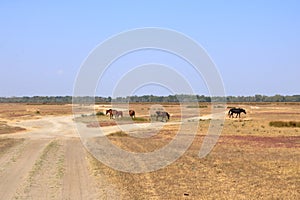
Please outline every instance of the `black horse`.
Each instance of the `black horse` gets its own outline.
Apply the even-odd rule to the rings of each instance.
[[[160,111],[156,111],[156,122],[160,116],[162,119],[161,118],[162,122],[164,118],[166,121],[170,119],[170,114],[168,112]]]
[[[110,114],[110,119],[114,118],[112,117],[114,116],[119,117],[123,117],[123,113],[124,112],[115,110],[109,109],[107,110],[106,111],[106,115],[109,114]]]
[[[230,117],[234,118],[233,117],[234,112],[236,115],[236,119],[238,115],[240,119],[240,114],[242,113],[246,114],[246,110],[241,108],[231,108],[228,113],[230,119]]]

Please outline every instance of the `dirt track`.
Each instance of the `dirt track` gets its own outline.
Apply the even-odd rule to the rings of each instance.
[[[8,135],[2,135],[2,137],[27,138],[23,141],[7,149],[0,157],[0,199],[102,199],[107,195],[105,190],[104,183],[97,181],[97,185],[94,177],[91,173],[89,163],[87,159],[88,153],[83,146],[73,126],[73,122],[71,116],[64,116],[62,117],[49,117],[36,120],[29,120],[17,123],[18,126],[23,126],[29,131]]]

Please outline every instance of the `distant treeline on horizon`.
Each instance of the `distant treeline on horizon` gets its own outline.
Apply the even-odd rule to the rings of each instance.
[[[182,94],[180,95],[158,96],[151,95],[135,96],[119,97],[115,98],[107,97],[98,97],[100,96],[92,97],[88,96],[82,97],[62,96],[36,96],[30,97],[26,96],[22,97],[0,97],[0,103],[29,103],[52,104],[60,103],[63,104],[68,104],[73,102],[78,103],[97,103],[120,102],[196,102],[194,101],[203,102],[300,102],[300,95],[295,95],[287,96],[281,95],[267,96],[263,95],[247,96],[236,96],[216,97],[212,97],[201,95],[186,95]]]

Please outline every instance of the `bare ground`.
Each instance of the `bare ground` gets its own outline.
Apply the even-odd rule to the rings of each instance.
[[[39,119],[22,121],[17,123],[19,126],[26,127],[27,131],[13,134],[1,135],[0,142],[1,151],[0,156],[0,199],[103,199],[102,197],[110,196],[113,198],[114,193],[106,194],[105,185],[102,180],[93,176],[88,158],[90,156],[82,144],[78,136],[73,128],[72,116],[63,116],[61,117],[48,117]]]
[[[300,105],[277,105],[263,104],[261,105],[234,105],[247,108],[247,115],[239,119],[227,119],[224,123],[223,133],[213,151],[203,159],[198,158],[198,153],[209,124],[208,117],[204,117],[200,124],[197,134],[191,146],[182,157],[163,169],[148,173],[136,174],[126,173],[111,169],[94,158],[83,146],[73,125],[72,117],[57,111],[51,107],[40,108],[42,112],[60,113],[61,116],[35,116],[35,111],[13,108],[16,110],[14,116],[3,113],[2,117],[8,116],[8,125],[20,127],[28,130],[10,134],[0,134],[0,199],[161,199],[300,199],[300,193],[300,128],[276,128],[267,126],[270,120],[300,120]],[[178,119],[179,113],[174,112],[179,109],[170,105],[171,112],[176,113],[171,116],[171,121],[155,135],[147,136],[147,124],[140,124],[141,131],[135,127],[132,131],[129,125],[125,125],[127,131],[132,132],[133,136],[141,134],[146,137],[137,138],[126,135],[121,137],[117,134],[108,137],[112,143],[123,149],[134,152],[149,152],[162,147],[172,140],[180,123]],[[121,130],[117,127],[106,126],[105,130],[109,133]],[[137,110],[146,115],[148,111],[140,104]],[[22,121],[13,119],[16,115],[22,115]],[[26,112],[32,112],[32,116],[27,117]],[[205,108],[204,113],[208,112],[209,108]],[[186,137],[190,137],[187,130]],[[191,120],[199,120],[198,117]],[[94,137],[96,133],[89,135]]]

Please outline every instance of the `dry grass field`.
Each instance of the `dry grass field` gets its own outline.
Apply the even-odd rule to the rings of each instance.
[[[226,107],[244,107],[248,113],[240,118],[226,118],[220,138],[212,151],[207,157],[200,159],[198,155],[200,148],[209,126],[210,120],[200,120],[196,135],[191,146],[179,159],[164,168],[152,172],[136,174],[121,172],[108,167],[97,160],[83,148],[74,129],[70,115],[72,111],[72,105],[36,105],[14,104],[0,104],[0,117],[2,134],[0,134],[0,177],[2,181],[0,185],[0,199],[300,199],[300,127],[280,127],[270,126],[270,122],[279,121],[286,122],[300,122],[300,103],[230,103]],[[171,118],[158,133],[146,138],[135,138],[124,132],[117,132],[108,136],[109,140],[114,144],[125,150],[132,152],[149,152],[157,150],[172,141],[178,130],[181,118],[180,105],[176,104],[162,104],[165,110],[171,114]],[[135,109],[137,118],[144,119],[143,123],[152,122],[149,113],[153,105],[149,104],[134,103],[129,105],[129,109]],[[102,126],[114,126],[120,123],[121,119],[111,119],[107,116],[97,116],[93,122],[87,120],[88,116],[77,119],[89,125],[93,123],[98,123]],[[210,104],[199,104],[200,115],[209,115],[211,108]],[[104,112],[109,105],[98,105],[95,112]],[[185,137],[190,137],[188,129]],[[33,121],[39,119],[43,121]]]

